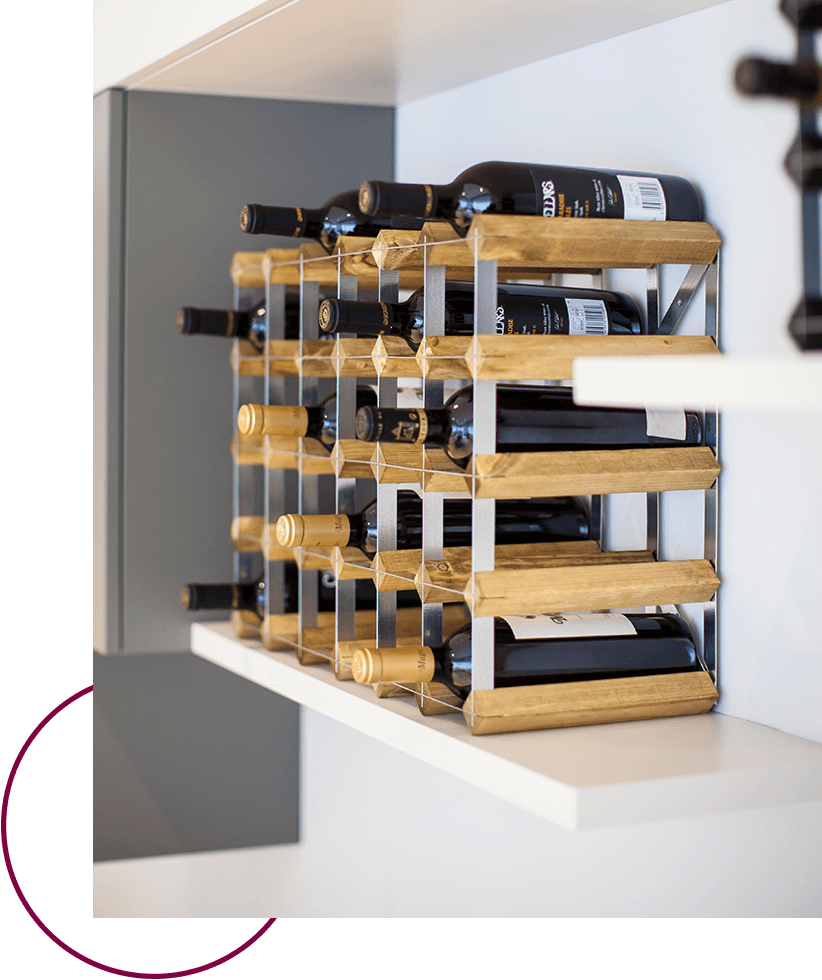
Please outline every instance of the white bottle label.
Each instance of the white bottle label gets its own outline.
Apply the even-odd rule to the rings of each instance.
[[[657,178],[616,175],[622,190],[623,198],[624,218],[631,220],[649,220],[664,221],[666,217],[666,203],[661,183]]]
[[[570,299],[566,298],[565,301],[568,312],[569,335],[606,335],[608,331],[608,322],[605,304],[602,300],[578,299]]]
[[[646,409],[646,434],[652,437],[683,441],[686,437],[687,431],[687,422],[684,410],[680,409],[662,410]]]
[[[516,639],[563,638],[617,635],[636,635],[636,630],[631,621],[622,613],[596,613],[574,614],[563,613],[500,617],[508,623]]]

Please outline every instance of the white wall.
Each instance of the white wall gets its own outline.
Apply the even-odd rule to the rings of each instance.
[[[96,915],[163,915],[395,916],[709,916],[819,916],[822,910],[821,804],[809,804],[576,833],[560,830],[343,726],[303,709],[302,844],[279,848],[126,862],[95,868]],[[779,167],[796,125],[793,111],[777,105],[747,103],[732,94],[730,80],[736,57],[751,50],[789,56],[792,38],[771,0],[738,0],[398,109],[398,179],[448,182],[464,167],[484,159],[530,159],[582,165],[622,166],[688,175],[703,191],[707,215],[724,237],[722,280],[723,345],[729,352],[789,352],[784,323],[799,294],[798,198]],[[722,711],[822,741],[822,659],[814,625],[819,609],[820,442],[817,419],[725,417],[723,421],[721,652]]]

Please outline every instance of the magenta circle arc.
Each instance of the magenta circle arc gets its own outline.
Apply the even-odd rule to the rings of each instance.
[[[4,859],[9,876],[17,895],[27,912],[40,929],[55,943],[66,952],[88,965],[115,975],[143,980],[170,980],[194,975],[214,968],[237,956],[260,938],[277,919],[271,918],[243,944],[221,957],[203,965],[175,972],[155,973],[140,972],[109,966],[84,955],[64,942],[49,929],[37,915],[25,897],[13,871],[7,840],[7,818],[10,793],[16,773],[25,754],[35,738],[48,722],[74,701],[91,692],[94,687],[88,686],[65,700],[42,720],[27,739],[16,758],[6,784],[0,818],[0,830]]]

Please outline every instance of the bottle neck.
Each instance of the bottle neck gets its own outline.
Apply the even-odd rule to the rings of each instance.
[[[234,338],[247,338],[250,332],[253,310],[226,310],[204,309],[192,307],[184,307],[177,311],[177,325],[180,333],[191,335],[196,334]]]
[[[422,646],[410,647],[376,648],[364,648],[356,651],[352,660],[352,671],[355,681],[364,684],[372,684],[382,682],[390,682],[407,685],[430,681],[435,673],[435,663],[432,648]]]
[[[377,215],[410,215],[426,220],[448,220],[460,236],[464,236],[474,216],[494,208],[494,197],[488,189],[479,185],[461,180],[448,185],[422,184],[407,184],[370,181],[363,184],[360,191],[360,207],[365,213]]]
[[[302,547],[306,548],[317,547],[328,548],[349,546],[352,537],[351,522],[357,515],[334,514],[326,515],[310,515],[289,514],[280,516],[276,525],[276,535],[278,543],[284,547]]]
[[[275,406],[255,404],[247,404],[240,407],[237,422],[239,432],[243,435],[266,435],[279,437],[298,436],[306,435],[311,413],[319,410],[302,406]]]
[[[262,586],[262,579],[246,583],[204,584],[190,582],[181,589],[181,603],[184,609],[191,611],[214,610],[240,610],[257,611],[259,590]]]
[[[412,310],[412,298],[403,303],[346,301],[337,299],[326,299],[320,305],[318,315],[320,329],[327,333],[350,333],[359,336],[377,336],[386,334],[403,337],[411,343],[416,336],[421,336],[423,327],[421,311]],[[416,339],[417,347],[420,339]]]

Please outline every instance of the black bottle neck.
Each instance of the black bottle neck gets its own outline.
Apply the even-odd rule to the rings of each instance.
[[[322,443],[329,451],[333,450],[337,437],[336,402],[336,393],[327,396],[319,405],[306,407],[307,423],[305,436],[315,439]],[[373,388],[366,385],[358,385],[356,391],[356,403],[357,409],[366,405],[376,405],[377,395]]]
[[[181,589],[181,603],[187,611],[214,610],[242,610],[257,611],[258,595],[264,581],[260,578],[254,581],[246,583],[231,583],[211,584],[189,583]]]
[[[411,216],[426,220],[436,220],[446,218],[450,212],[455,190],[454,185],[441,185],[402,183],[377,181],[367,181],[362,184],[359,193],[359,208],[364,214],[372,216]]]
[[[178,310],[177,319],[177,325],[180,333],[190,335],[196,334],[234,338],[248,338],[254,310],[226,310],[185,307]]]
[[[412,301],[421,291],[407,301],[400,303],[350,301],[336,299],[326,299],[320,305],[318,315],[320,329],[327,333],[350,333],[360,336],[369,336],[390,335],[402,337],[411,343],[411,331],[415,327],[422,331],[422,317],[412,310]]]
[[[243,207],[240,221],[241,229],[250,234],[263,234],[312,239],[322,244],[326,251],[332,252],[340,236],[374,237],[385,228],[421,229],[423,222],[412,217],[404,217],[394,220],[366,215],[358,208],[358,191],[348,190],[336,195],[319,208],[283,207],[248,204]]]

